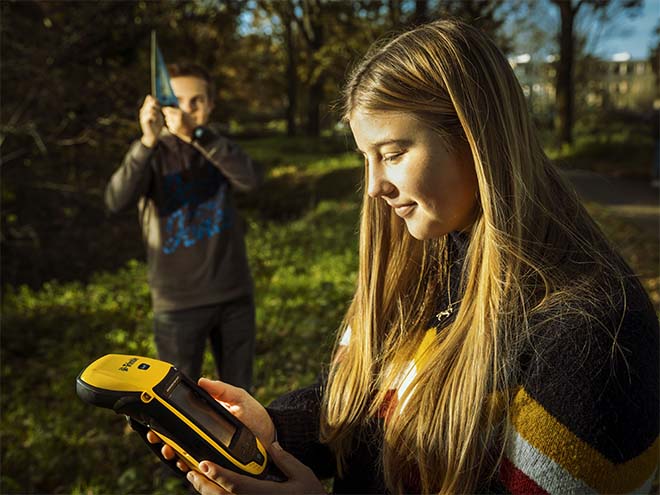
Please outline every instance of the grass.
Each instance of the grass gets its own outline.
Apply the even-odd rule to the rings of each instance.
[[[2,431],[0,435],[2,467],[0,492],[5,493],[176,493],[179,484],[158,478],[158,461],[132,432],[126,429],[124,418],[84,404],[75,395],[75,376],[96,357],[111,352],[155,356],[151,326],[152,317],[144,263],[133,260],[117,271],[95,273],[87,283],[51,281],[34,290],[27,287],[5,287],[2,303]],[[255,367],[256,397],[266,404],[285,391],[311,383],[327,360],[337,327],[352,296],[357,260],[356,232],[358,217],[357,185],[352,181],[356,173],[348,173],[349,183],[341,183],[342,170],[351,170],[352,157],[339,150],[328,158],[311,147],[298,155],[307,165],[298,164],[301,173],[278,174],[276,165],[270,168],[265,189],[277,197],[245,202],[248,226],[247,245],[256,288],[258,339]],[[214,367],[208,353],[204,363],[204,375],[213,377]],[[288,200],[286,213],[260,209],[266,207],[276,211],[279,197]],[[327,200],[322,190],[327,181],[334,182],[336,189]]]
[[[601,116],[597,119],[593,116],[586,116],[575,128],[573,145],[569,146],[558,147],[551,144],[551,138],[547,139],[546,153],[562,167],[584,169],[611,176],[631,177],[648,179],[650,175],[653,155],[653,137],[650,125],[642,121],[626,122],[615,116]]]

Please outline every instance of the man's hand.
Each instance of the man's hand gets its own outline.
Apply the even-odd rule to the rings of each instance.
[[[162,111],[165,118],[165,122],[170,132],[186,142],[190,142],[193,136],[193,132],[196,126],[195,122],[190,115],[179,108],[171,107],[164,107]]]
[[[144,146],[151,148],[157,143],[159,135],[164,125],[164,121],[160,105],[156,99],[152,95],[147,95],[139,112],[139,120],[142,132],[142,136],[141,141]]]

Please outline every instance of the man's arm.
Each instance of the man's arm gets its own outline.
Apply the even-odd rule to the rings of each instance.
[[[138,140],[132,144],[121,165],[112,176],[106,187],[105,194],[105,202],[106,206],[111,212],[115,213],[123,211],[132,206],[136,205],[140,197],[146,195],[151,180],[152,170],[149,164],[149,160],[154,150],[147,147]]]
[[[136,204],[140,196],[146,195],[151,177],[151,169],[148,162],[158,142],[160,133],[164,125],[164,120],[159,103],[153,96],[147,94],[139,113],[139,121],[142,133],[141,139],[133,144],[125,156],[121,166],[113,175],[106,188],[105,195],[106,206],[111,212],[116,213]]]
[[[263,179],[263,172],[259,166],[237,145],[226,138],[205,127],[202,136],[193,139],[192,144],[215,166],[225,175],[235,189],[241,191],[249,191],[254,189],[260,185]]]

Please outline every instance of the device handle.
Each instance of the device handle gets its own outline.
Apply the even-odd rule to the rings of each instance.
[[[162,444],[159,443],[153,444],[147,440],[147,434],[150,430],[150,428],[129,416],[126,416],[129,424],[133,430],[137,432],[147,445],[159,458],[166,465],[176,474],[181,477],[184,477],[186,473],[182,472],[177,466],[177,458],[169,460],[164,457],[161,452],[161,448]]]

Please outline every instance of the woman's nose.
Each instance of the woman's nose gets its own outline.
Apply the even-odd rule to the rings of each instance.
[[[382,168],[377,165],[373,166],[371,164],[368,168],[368,182],[367,193],[370,197],[375,198],[388,194],[391,190],[393,186],[388,182],[382,170]]]

